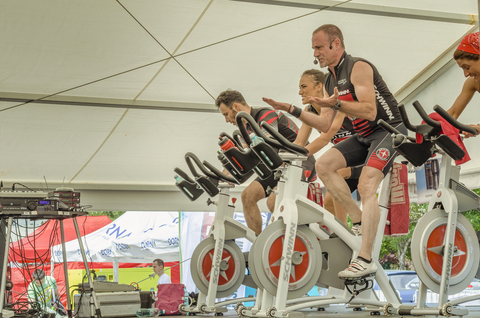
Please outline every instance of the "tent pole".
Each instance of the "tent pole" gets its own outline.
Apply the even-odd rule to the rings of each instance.
[[[73,216],[73,221],[78,241],[86,272],[86,276],[87,276],[90,288],[91,300],[93,299],[93,304],[95,308],[95,312],[96,316],[101,318],[101,313],[99,305],[97,300],[96,295],[94,288],[92,279],[91,277],[87,259],[86,256],[80,232],[77,221],[75,216],[74,218]],[[91,317],[91,318],[95,317],[94,316],[92,310]]]
[[[119,282],[119,264],[117,260],[116,259],[115,257],[113,264],[113,270],[114,278],[114,282]]]
[[[62,244],[63,264],[64,268],[65,284],[66,288],[67,306],[67,313],[69,318],[72,318],[72,309],[69,290],[69,284],[68,269],[66,251],[65,243],[64,226],[63,220],[60,220],[61,240]],[[52,257],[52,269],[54,265],[53,260],[53,254]]]
[[[7,272],[7,268],[9,249],[10,240],[11,236],[11,232],[13,217],[9,217],[8,220],[7,230],[6,234],[5,245],[5,251],[3,259],[2,268],[2,273],[1,280],[0,280],[2,283],[0,287],[0,312],[3,311],[5,303],[4,304],[5,298],[6,280]]]

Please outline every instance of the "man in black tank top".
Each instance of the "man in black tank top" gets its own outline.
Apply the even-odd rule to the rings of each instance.
[[[262,122],[266,122],[287,139],[292,142],[296,139],[298,132],[298,128],[292,120],[280,112],[268,107],[262,108],[253,108],[248,105],[240,92],[230,89],[221,93],[216,100],[216,105],[225,118],[226,122],[236,125],[235,117],[238,112],[244,111],[251,115],[259,126]],[[278,182],[272,173],[270,177],[263,179],[258,177],[247,186],[242,192],[241,196],[245,219],[248,227],[253,230],[256,234],[260,234],[262,230],[262,218],[257,204],[260,200],[268,197],[267,204],[268,208],[272,213],[275,206],[275,194],[267,193],[267,187],[274,189]],[[302,163],[304,173],[302,181],[310,182],[316,180],[315,163],[315,157],[309,156],[307,160]],[[268,132],[262,129],[265,135],[269,136]],[[246,126],[249,133],[253,132]]]
[[[376,190],[393,163],[397,153],[392,146],[392,140],[387,132],[377,125],[377,120],[381,118],[395,127],[401,132],[407,134],[399,115],[396,101],[374,65],[364,59],[352,57],[346,53],[341,30],[334,25],[328,24],[320,27],[313,32],[312,43],[315,58],[319,61],[321,67],[328,67],[329,72],[325,84],[326,93],[324,98],[311,97],[310,102],[318,107],[322,107],[321,117],[303,111],[299,114],[302,121],[317,129],[326,129],[332,121],[331,112],[340,110],[348,116],[352,122],[355,134],[351,137],[337,144],[317,160],[316,167],[317,173],[329,192],[349,213],[353,219],[361,219],[362,246],[358,258],[352,261],[349,266],[338,274],[339,278],[350,279],[374,275],[377,269],[371,255],[379,221],[380,211],[376,194]],[[358,188],[362,201],[363,214],[352,198],[348,186],[337,171],[343,168],[361,165],[365,164],[361,172]],[[291,111],[298,115],[298,110]],[[354,224],[358,229],[359,224]]]

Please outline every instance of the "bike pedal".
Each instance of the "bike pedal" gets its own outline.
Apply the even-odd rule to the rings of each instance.
[[[360,284],[364,284],[368,281],[372,281],[375,277],[375,273],[373,273],[360,277],[339,277],[345,281],[345,284],[349,285]]]

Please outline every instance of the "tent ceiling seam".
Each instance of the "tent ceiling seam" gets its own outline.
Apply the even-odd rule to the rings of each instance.
[[[179,49],[183,44],[192,32],[196,27],[213,2],[213,0],[210,0],[209,2],[195,22],[184,37],[179,44],[171,54],[172,58],[173,58]],[[137,100],[139,97],[150,85],[160,73],[163,70],[170,60],[170,59],[165,63],[164,63],[153,77],[137,95],[133,100]],[[199,85],[213,98],[213,96],[205,89],[203,85]],[[179,64],[178,60],[174,60]],[[191,76],[192,76],[188,71],[187,73]],[[181,65],[182,67],[183,69],[183,65]],[[195,77],[194,80],[196,81]],[[198,80],[197,83],[199,83]]]
[[[48,98],[52,97],[83,87],[112,78],[118,76],[146,67],[171,59],[169,58],[165,58],[160,60],[156,61],[124,71],[111,75],[92,81],[70,88],[54,93],[32,100],[25,101],[20,104],[16,105],[0,110],[0,112],[8,110],[25,105],[31,103],[39,102],[47,99]]]
[[[189,72],[183,67],[167,49],[160,43],[141,22],[124,6],[121,4],[120,0],[117,0],[117,2],[144,30],[149,34],[152,39],[154,39],[157,44],[169,55],[171,59],[175,60],[180,67],[183,68],[186,73],[204,90],[207,94],[213,98],[213,97],[199,81]],[[167,64],[170,59],[163,65],[164,66]],[[157,72],[159,73],[163,68],[163,67]],[[138,94],[134,99],[134,100],[138,98]]]
[[[102,148],[106,143],[116,129],[122,121],[126,115],[128,113],[129,109],[126,109],[125,111],[112,129],[108,135],[94,153],[87,161],[82,167],[72,178],[68,183],[71,183],[84,169],[91,161]]]
[[[421,20],[442,22],[473,25],[477,20],[476,16],[472,14],[466,14],[428,10],[414,9],[363,3],[353,3],[343,6],[344,3],[340,3],[343,5],[331,5],[339,2],[335,0],[323,0],[321,5],[318,0],[232,0],[232,1],[256,3],[257,4],[282,6],[291,7],[311,9],[328,9],[332,8],[333,11],[370,15]]]
[[[332,7],[339,6],[353,0],[346,0],[348,1],[341,2],[332,6],[320,9],[292,18],[254,30],[229,38],[206,45],[189,51],[184,52],[174,56],[170,55],[170,57],[149,63],[124,71],[111,75],[92,81],[70,88],[38,98],[39,99],[25,101],[20,104],[16,105],[0,110],[0,112],[10,110],[27,104],[41,101],[54,96],[58,95],[83,87],[125,74],[137,70],[159,63],[173,59],[203,88],[203,86],[180,64],[176,58],[191,53],[229,41],[248,35],[295,20],[326,10]],[[156,42],[168,53],[169,53],[158,41]],[[215,99],[209,92],[205,90],[213,99]],[[152,35],[152,38],[156,39]]]

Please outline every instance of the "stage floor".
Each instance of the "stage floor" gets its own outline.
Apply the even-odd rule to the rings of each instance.
[[[323,317],[334,318],[359,318],[374,317],[375,315],[369,310],[355,311],[351,308],[346,308],[346,306],[334,305],[324,309],[326,311],[318,311],[314,309],[307,309],[300,311],[304,314],[305,318]],[[480,317],[480,307],[459,307],[461,308],[465,308],[469,310],[468,317]],[[224,313],[224,317],[232,318],[233,317],[238,317],[237,313],[233,310],[229,310],[228,312]],[[391,317],[440,317],[435,315],[427,316],[399,316],[394,315]],[[212,314],[199,314],[198,317],[216,317]],[[179,317],[178,316],[161,316],[164,317]],[[380,315],[384,317],[383,312],[380,311]]]

